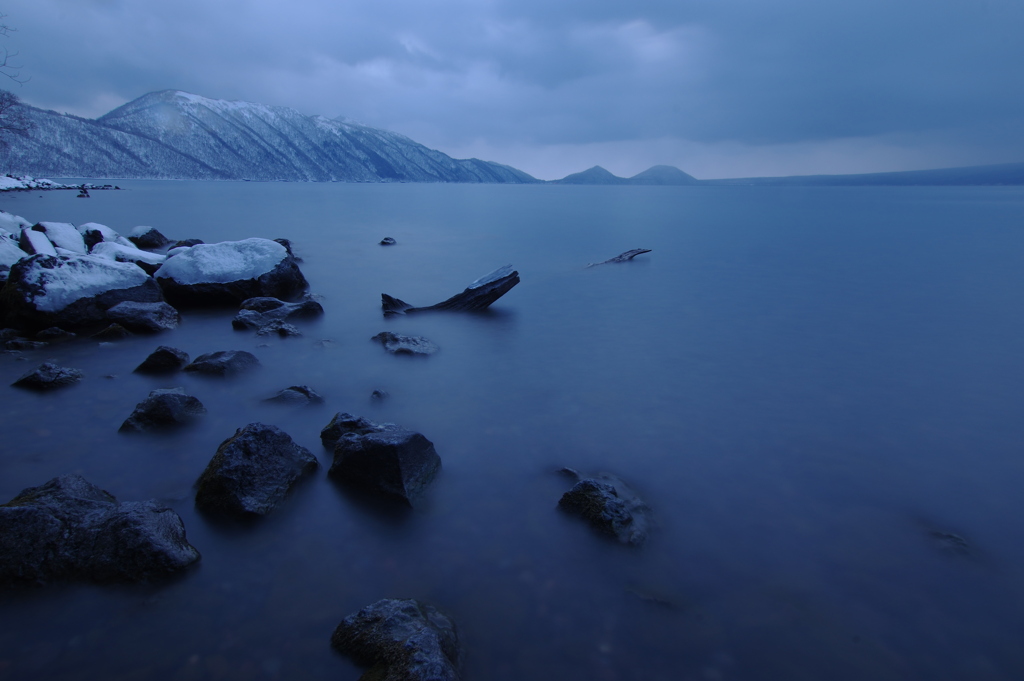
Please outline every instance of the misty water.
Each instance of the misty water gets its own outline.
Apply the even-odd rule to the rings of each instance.
[[[381,598],[419,598],[449,613],[460,626],[467,680],[527,679],[1016,679],[1024,676],[1024,417],[1024,189],[500,186],[158,182],[122,181],[123,192],[6,194],[0,207],[34,221],[101,222],[123,233],[144,223],[178,239],[289,238],[326,315],[298,323],[304,337],[284,339],[231,330],[232,311],[188,311],[175,332],[105,344],[85,340],[0,358],[0,387],[48,358],[86,372],[80,385],[42,396],[2,386],[0,501],[60,474],[78,473],[123,500],[160,499],[179,513],[203,560],[178,580],[142,586],[58,585],[0,592],[0,679],[357,679],[362,670],[328,647],[340,619]],[[318,456],[324,467],[265,520],[244,526],[214,523],[195,512],[193,484],[225,437],[256,421],[277,425]],[[318,433],[338,410],[405,426],[433,440],[444,468],[419,507],[399,514],[354,498],[325,477],[330,458]],[[621,548],[555,507],[572,482],[554,472],[561,467],[617,473],[653,507],[659,525],[641,549]],[[245,349],[259,356],[263,369],[226,380],[143,377],[131,370],[160,343],[199,353]],[[384,319],[379,308],[382,291],[419,306],[439,302],[506,262],[515,265],[523,281],[485,314],[426,314]],[[193,428],[155,437],[118,435],[118,426],[151,389],[176,385],[199,398],[210,411]],[[390,356],[369,338],[383,330],[428,337],[442,349],[427,359]],[[260,402],[284,387],[306,383],[326,397],[323,406],[295,409]],[[585,267],[633,248],[653,249],[630,263]]]

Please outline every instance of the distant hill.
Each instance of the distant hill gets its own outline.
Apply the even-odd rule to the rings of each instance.
[[[37,176],[66,177],[208,179],[316,181],[518,183],[540,182],[526,173],[504,165],[475,159],[457,160],[399,134],[343,120],[331,120],[321,116],[307,116],[289,108],[211,99],[179,91],[168,90],[146,94],[94,120],[24,106],[35,127],[30,137],[13,137],[6,161],[6,170]]]
[[[699,181],[676,167],[664,165],[657,165],[629,178],[624,178],[616,176],[599,165],[579,173],[571,174],[560,180],[555,180],[551,183],[560,184],[615,185],[690,185],[699,184]]]
[[[824,175],[740,178],[699,180],[673,166],[657,165],[630,178],[617,177],[599,165],[551,182],[555,184],[624,185],[751,185],[774,186],[979,186],[1024,185],[1024,163],[1006,164],[927,170],[843,175]]]
[[[719,185],[819,186],[980,186],[1003,185],[1024,185],[1024,163],[1006,164],[927,170],[845,175],[824,175],[703,180],[700,184]]]

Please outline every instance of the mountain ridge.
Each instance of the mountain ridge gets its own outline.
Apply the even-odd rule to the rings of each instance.
[[[178,90],[164,90],[145,94],[93,120],[22,105],[37,128],[30,137],[13,139],[6,161],[9,169],[37,176],[160,179],[191,179],[398,182],[538,183],[542,181],[510,166],[476,159],[454,159],[400,134],[347,121],[304,115],[293,109],[246,102],[211,99]]]

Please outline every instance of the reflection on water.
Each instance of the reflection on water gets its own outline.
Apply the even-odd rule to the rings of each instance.
[[[60,474],[79,473],[124,500],[158,498],[178,511],[203,559],[195,570],[167,584],[104,588],[69,585],[0,593],[0,679],[357,679],[361,671],[329,650],[328,639],[340,618],[382,597],[414,597],[434,603],[458,620],[466,650],[467,679],[1015,679],[1024,673],[1019,647],[1024,557],[1020,399],[1024,365],[1020,354],[1024,194],[1018,188],[644,188],[128,182],[131,191],[98,193],[86,203],[67,193],[4,195],[0,207],[32,220],[97,221],[124,232],[137,224],[151,224],[173,238],[288,237],[327,315],[298,322],[303,338],[263,338],[230,329],[231,312],[189,311],[176,332],[103,345],[84,340],[0,359],[3,386],[45,358],[86,372],[81,384],[46,396],[4,388],[0,498]],[[192,486],[223,439],[255,420],[279,426],[320,458],[322,469],[267,518],[243,526],[214,523],[195,513]],[[326,479],[330,458],[318,435],[337,410],[418,430],[434,442],[444,467],[421,504],[401,513],[357,497]],[[640,552],[605,541],[555,507],[568,482],[554,471],[563,466],[619,474],[651,504],[659,524]],[[419,305],[443,300],[508,261],[523,281],[484,315],[428,314],[384,319],[379,308],[382,291]],[[159,343],[179,347],[194,357],[214,350],[249,349],[263,368],[224,381],[186,374],[147,378],[131,371]],[[210,410],[192,428],[156,436],[120,436],[118,426],[151,389],[182,386]],[[430,358],[391,357],[369,338],[382,330],[427,337],[442,349]],[[326,404],[299,408],[262,402],[282,388],[303,383],[325,396]],[[629,263],[584,268],[637,246],[654,250]],[[968,552],[944,549],[944,534],[964,539]]]

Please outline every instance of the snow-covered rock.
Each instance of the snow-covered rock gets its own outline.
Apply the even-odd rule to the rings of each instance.
[[[273,241],[260,238],[252,238],[240,241],[196,245],[167,259],[154,275],[172,305],[199,305],[236,304],[253,297],[267,296],[285,299],[294,297],[304,291],[308,285],[293,258],[289,256],[285,247]]]
[[[7,236],[0,236],[0,269],[8,269],[19,260],[28,256],[18,245],[15,240]]]
[[[30,227],[32,223],[22,217],[4,211],[0,211],[0,230],[5,230],[8,234],[17,233],[22,229]]]
[[[107,226],[98,223],[90,222],[78,226],[77,229],[82,236],[87,246],[91,249],[98,243],[103,242],[114,242],[132,248],[136,248],[134,244],[111,228]]]
[[[55,247],[64,249],[75,253],[84,255],[89,253],[81,233],[77,230],[73,224],[57,222],[41,222],[31,228],[35,231],[42,232]]]
[[[167,258],[162,255],[141,250],[133,245],[126,246],[114,241],[104,241],[94,245],[90,254],[93,256],[121,262],[145,263],[152,265],[162,265]]]
[[[40,254],[23,259],[12,265],[7,284],[0,292],[0,306],[6,309],[7,325],[40,329],[55,326],[68,329],[105,321],[107,309],[125,301],[148,302],[161,302],[163,298],[160,288],[153,279],[133,263],[122,263],[91,256],[49,256]]]
[[[53,245],[49,240],[44,233],[29,229],[23,229],[20,234],[19,245],[25,252],[31,255],[38,254],[42,254],[56,256],[57,253]]]

